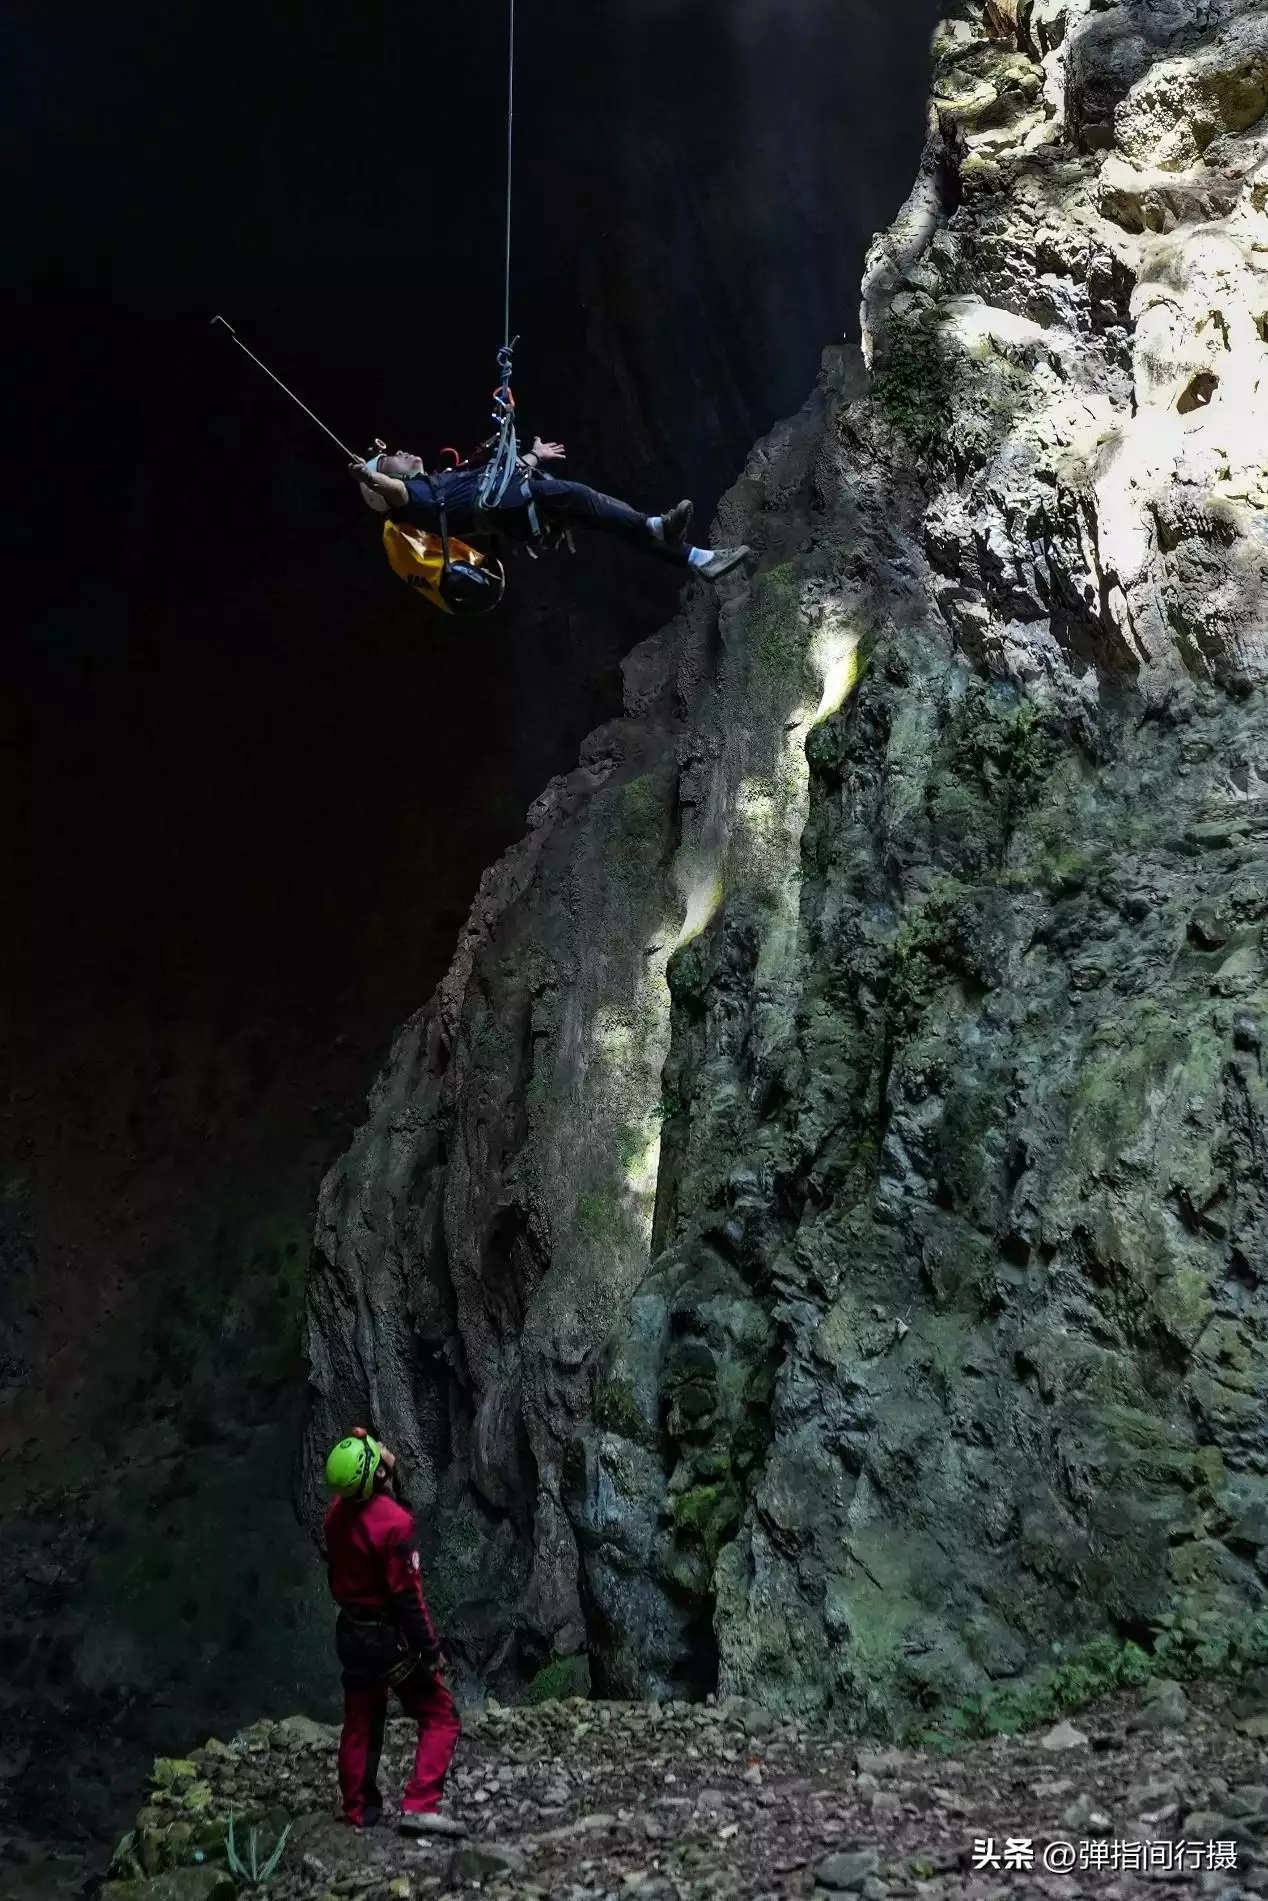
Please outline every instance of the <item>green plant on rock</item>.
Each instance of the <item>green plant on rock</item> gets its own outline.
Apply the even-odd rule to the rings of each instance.
[[[965,864],[973,863],[979,876],[995,868],[1010,836],[1056,770],[1070,742],[1053,710],[1035,701],[1020,699],[975,681],[947,720],[927,796],[937,838]]]
[[[834,718],[827,718],[811,728],[805,743],[805,753],[811,771],[818,774],[828,774],[837,772],[842,762],[844,749],[841,724]]]
[[[560,1701],[579,1696],[588,1696],[590,1687],[589,1669],[586,1657],[573,1655],[554,1659],[535,1674],[525,1693],[524,1700],[531,1705]]]
[[[1233,1622],[1212,1611],[1204,1612],[1189,1605],[1177,1606],[1158,1620],[1153,1654],[1160,1670],[1180,1679],[1210,1674],[1238,1676],[1268,1663],[1268,1611],[1262,1611],[1242,1622]]]
[[[261,1866],[259,1859],[260,1845],[258,1828],[253,1827],[249,1830],[246,1857],[239,1855],[235,1839],[235,1819],[231,1814],[224,1842],[228,1868],[235,1878],[249,1886],[257,1886],[271,1879],[279,1864],[291,1831],[291,1823],[287,1823],[269,1855]]]
[[[891,1020],[898,1026],[911,1029],[924,1015],[948,976],[948,954],[952,946],[947,907],[936,900],[932,900],[901,925],[893,940],[887,1001]]]
[[[578,1196],[575,1209],[576,1226],[580,1234],[593,1241],[601,1243],[614,1243],[623,1237],[623,1210],[618,1196],[612,1188],[584,1192]]]
[[[654,1451],[659,1443],[659,1434],[646,1420],[636,1398],[633,1388],[627,1380],[613,1377],[605,1381],[597,1392],[594,1412],[595,1422],[601,1429]]]
[[[805,668],[805,638],[798,621],[798,597],[793,563],[788,562],[769,570],[760,577],[750,610],[753,652],[761,672],[772,682],[797,681]]]
[[[114,1850],[107,1868],[108,1875],[116,1880],[140,1880],[145,1878],[145,1872],[138,1855],[139,1830],[133,1827],[121,1837]]]
[[[788,676],[799,663],[801,657],[793,633],[784,625],[778,622],[771,622],[763,630],[758,648],[759,657],[763,668],[770,675],[780,678]]]
[[[1153,1659],[1139,1646],[1104,1634],[1061,1655],[1061,1645],[1053,1645],[1060,1660],[1040,1670],[1028,1685],[992,1686],[938,1713],[935,1723],[927,1728],[918,1722],[909,1728],[908,1741],[938,1748],[954,1747],[959,1742],[1021,1732],[1049,1723],[1111,1691],[1143,1685],[1153,1672]]]
[[[1222,1044],[1207,1022],[1195,1015],[1184,1020],[1148,998],[1114,1023],[1115,1040],[1098,1037],[1089,1047],[1078,1076],[1072,1101],[1072,1141],[1078,1155],[1116,1156],[1147,1121],[1151,1095],[1173,1071],[1182,1068],[1193,1092],[1214,1072],[1222,1055]]]
[[[617,1159],[623,1173],[627,1174],[641,1161],[647,1150],[648,1144],[648,1134],[646,1129],[637,1125],[627,1125],[620,1130],[617,1137]]]
[[[505,1028],[491,1010],[483,1009],[474,1019],[469,1028],[469,1045],[473,1058],[484,1066],[493,1068],[503,1061],[507,1054],[508,1044]]]
[[[665,775],[649,772],[626,782],[622,790],[622,818],[629,831],[636,834],[659,833],[669,808],[668,794],[669,786]]]
[[[1059,762],[1063,751],[1063,741],[1050,711],[1033,701],[1025,701],[1017,710],[1012,721],[1011,744],[1006,770],[1010,788],[1023,800],[1029,800],[1049,778]]]
[[[459,1562],[473,1563],[477,1560],[482,1547],[479,1531],[467,1518],[454,1517],[447,1529],[445,1539],[446,1548],[451,1551]]]
[[[1106,1633],[1067,1649],[1058,1642],[1051,1647],[1054,1659],[1025,1684],[993,1686],[937,1712],[933,1722],[920,1718],[907,1728],[906,1742],[947,1751],[966,1741],[1022,1732],[1051,1722],[1112,1692],[1139,1687],[1153,1679],[1190,1679],[1213,1675],[1237,1677],[1268,1662],[1268,1609],[1239,1619],[1183,1602],[1158,1618],[1153,1627],[1151,1650]]]
[[[919,458],[939,463],[946,459],[948,433],[952,419],[956,378],[954,364],[935,333],[924,328],[891,322],[886,333],[883,359],[872,380],[872,400],[886,423]]]
[[[699,948],[692,942],[673,951],[666,965],[666,980],[671,996],[676,1003],[697,1000],[703,995],[708,976]]]
[[[1056,896],[1067,896],[1080,889],[1086,883],[1094,862],[1087,850],[1074,844],[1053,845],[1039,854],[1027,880],[1031,884],[1039,885]]]
[[[524,1090],[524,1099],[527,1107],[531,1110],[539,1109],[548,1099],[551,1081],[548,1061],[544,1058],[535,1065]]]
[[[733,1480],[723,1480],[694,1486],[669,1499],[669,1512],[676,1530],[694,1537],[703,1548],[711,1566],[715,1564],[721,1548],[735,1536],[743,1514],[743,1494]]]

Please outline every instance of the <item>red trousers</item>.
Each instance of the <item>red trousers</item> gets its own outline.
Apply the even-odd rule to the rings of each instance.
[[[446,1685],[423,1671],[415,1671],[394,1687],[405,1714],[418,1722],[418,1735],[413,1771],[402,1798],[401,1811],[434,1812],[439,1808],[449,1767],[462,1730],[457,1711]],[[344,1720],[338,1758],[339,1778],[345,1821],[356,1826],[376,1817],[382,1806],[377,1780],[390,1690],[388,1683],[359,1681],[344,1675]]]

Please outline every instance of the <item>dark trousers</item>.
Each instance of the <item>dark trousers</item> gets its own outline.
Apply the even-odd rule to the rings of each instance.
[[[682,569],[689,565],[687,548],[669,546],[653,534],[646,516],[624,502],[585,485],[537,473],[528,478],[528,486],[544,526],[578,526],[616,536],[641,552]],[[517,541],[532,536],[526,505],[520,496],[518,483],[513,484],[503,506],[486,514],[480,524],[466,498],[472,485],[453,474],[438,485],[452,494],[453,504],[447,507],[448,532],[460,538],[477,531],[483,524]],[[401,513],[401,518],[414,521],[433,534],[439,532],[439,510],[417,505]]]
[[[670,547],[654,535],[648,524],[648,518],[623,501],[576,482],[538,474],[529,478],[529,488],[545,522],[579,526],[613,534],[631,546],[675,566],[684,567],[689,564],[686,546]]]

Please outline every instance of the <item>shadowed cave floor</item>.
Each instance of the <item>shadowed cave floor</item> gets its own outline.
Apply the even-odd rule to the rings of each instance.
[[[334,1797],[335,1730],[302,1718],[260,1723],[180,1764],[138,1820],[151,1834],[183,1819],[273,1813],[260,1832],[267,1847],[286,1810],[293,1828],[277,1873],[254,1892],[269,1901],[391,1901],[471,1892],[544,1901],[620,1896],[635,1901],[852,1893],[968,1901],[1035,1893],[1118,1901],[1156,1891],[1159,1880],[1190,1893],[1225,1897],[1268,1891],[1268,1865],[1259,1846],[1268,1824],[1264,1696],[1210,1683],[1107,1697],[1046,1731],[966,1745],[952,1754],[884,1748],[779,1718],[751,1703],[648,1705],[574,1701],[469,1712],[450,1781],[451,1810],[471,1829],[466,1845],[402,1840],[390,1827],[354,1834],[338,1820]],[[390,1722],[381,1778],[390,1820],[411,1746],[410,1725]],[[169,1901],[220,1901],[211,1867],[175,1876]],[[983,1837],[1002,1855],[1007,1837],[1029,1842],[1034,1865],[975,1868]],[[55,1894],[48,1865],[21,1870],[10,1861],[8,1894],[26,1898]],[[168,1901],[167,1884],[106,1886],[101,1901]],[[1076,1865],[1067,1874],[1042,1867],[1050,1843],[1068,1843]],[[1122,1866],[1136,1854],[1163,1863],[1146,1872]],[[1235,1867],[1209,1867],[1215,1843]],[[1177,1858],[1179,1842],[1202,1845]]]

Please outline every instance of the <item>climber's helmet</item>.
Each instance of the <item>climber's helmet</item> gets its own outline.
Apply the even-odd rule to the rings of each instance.
[[[361,1500],[369,1498],[374,1490],[376,1476],[383,1462],[379,1442],[368,1436],[353,1435],[340,1440],[331,1450],[326,1463],[326,1480],[330,1488],[345,1498]]]
[[[376,468],[380,473],[400,479],[415,477],[425,472],[425,464],[419,456],[407,452],[379,453],[367,466]]]
[[[377,453],[366,460],[365,466],[367,470],[402,479],[424,474],[425,466],[420,457],[405,452],[397,453]],[[363,482],[360,486],[361,497],[371,509],[378,513],[387,513],[389,505],[386,499]]]

